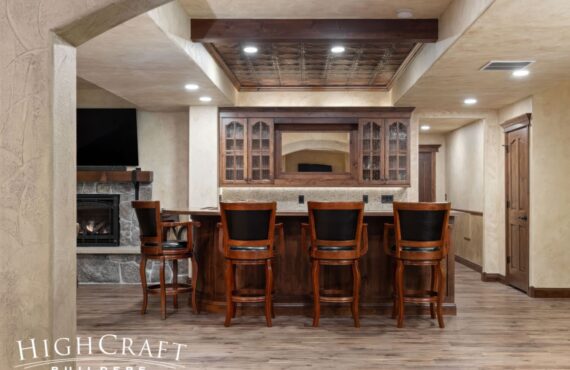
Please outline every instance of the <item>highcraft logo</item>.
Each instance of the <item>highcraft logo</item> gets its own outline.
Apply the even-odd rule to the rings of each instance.
[[[136,339],[129,337],[121,337],[114,334],[106,334],[100,337],[83,337],[69,338],[65,337],[59,338],[52,342],[47,339],[34,339],[18,340],[16,345],[18,350],[20,363],[14,367],[18,369],[30,369],[48,366],[50,370],[146,370],[162,368],[167,369],[184,369],[185,367],[179,364],[181,354],[188,346],[184,344],[160,340]],[[77,362],[76,367],[68,364],[73,361]]]

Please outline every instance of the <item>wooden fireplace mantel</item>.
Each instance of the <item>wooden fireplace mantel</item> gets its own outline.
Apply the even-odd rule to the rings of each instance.
[[[152,183],[153,179],[153,171],[77,171],[77,183],[86,182],[109,183],[126,182],[130,183],[134,182],[143,183]]]

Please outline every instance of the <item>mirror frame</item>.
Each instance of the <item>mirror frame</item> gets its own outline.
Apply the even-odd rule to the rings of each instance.
[[[300,185],[298,186],[316,185],[322,183],[330,185],[332,183],[339,185],[353,185],[358,184],[358,124],[331,124],[325,123],[321,124],[309,123],[305,124],[301,123],[293,124],[274,124],[275,142],[274,148],[275,152],[274,160],[275,170],[275,185]],[[349,153],[350,171],[346,173],[301,172],[296,173],[284,172],[281,159],[282,153],[282,136],[283,132],[312,132],[348,132],[350,136]]]

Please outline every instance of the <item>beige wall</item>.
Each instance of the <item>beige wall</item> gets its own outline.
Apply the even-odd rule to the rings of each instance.
[[[189,108],[189,133],[190,137],[189,146],[189,203],[191,208],[196,209],[204,207],[217,207],[218,203],[218,109],[214,106],[194,106]]]
[[[51,344],[57,337],[75,337],[75,153],[76,59],[75,48],[53,34],[52,30],[58,29],[67,41],[73,40],[74,45],[166,1],[156,0],[125,0],[119,6],[115,0],[94,0],[88,2],[53,0],[48,3],[0,0],[0,43],[1,47],[0,92],[0,148],[0,192],[2,199],[0,210],[0,231],[3,236],[0,248],[3,252],[0,267],[2,305],[0,309],[0,369],[12,369],[20,362],[15,341],[28,338],[47,339]],[[79,20],[88,18],[88,28]],[[57,364],[71,366],[73,361]]]
[[[446,147],[445,143],[446,139],[444,134],[420,134],[419,139],[419,145],[440,145],[438,152],[436,154],[436,202],[442,202],[446,201]]]
[[[157,112],[137,111],[139,155],[139,165],[141,169],[154,172],[153,189],[153,199],[160,200],[162,208],[179,209],[184,209],[188,207],[189,155],[189,132],[188,127],[189,123],[188,112]]]
[[[527,113],[532,113],[533,109],[533,100],[532,96],[527,98],[523,99],[505,107],[499,110],[498,117],[498,121],[500,124],[506,121],[517,117]]]
[[[530,285],[539,288],[570,288],[570,249],[567,244],[570,239],[570,175],[570,105],[570,83],[565,83],[533,96],[532,113],[530,160]]]
[[[446,138],[446,187],[448,196],[448,200],[452,203],[452,208],[472,211],[483,212],[484,189],[483,180],[484,138],[484,121],[481,120],[463,127],[448,134]]]
[[[452,235],[453,248],[455,249],[455,254],[477,265],[482,267],[483,263],[483,216],[470,214],[463,212],[454,212],[454,221]]]
[[[188,130],[189,121],[187,112],[153,112],[137,110],[137,122],[139,153],[139,166],[142,170],[154,172],[153,189],[153,199],[161,201],[161,208],[182,209],[188,207],[188,145],[189,141]],[[77,92],[77,107],[82,108],[137,108],[133,104],[95,85],[79,80]]]

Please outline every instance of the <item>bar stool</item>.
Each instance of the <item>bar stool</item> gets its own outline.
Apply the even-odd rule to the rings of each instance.
[[[275,255],[275,230],[278,229],[282,246],[284,242],[283,225],[275,223],[276,217],[276,202],[269,203],[220,203],[221,215],[221,221],[218,225],[218,248],[225,258],[226,310],[225,326],[229,327],[232,319],[236,314],[236,303],[264,302],[267,327],[273,326],[271,320],[274,315],[272,298],[273,282],[272,261]],[[236,289],[236,265],[243,266],[262,265],[265,269],[265,289]]]
[[[442,262],[448,254],[450,203],[408,203],[394,202],[394,224],[384,224],[384,241],[385,253],[395,261],[393,317],[397,316],[397,328],[403,327],[405,303],[430,303],[430,313],[432,318],[437,317],[440,328],[444,328],[442,306],[445,293],[446,274]],[[431,266],[431,288],[427,290],[404,290],[404,270],[405,266]],[[394,231],[395,237],[395,245],[389,245],[389,231]],[[433,308],[437,304],[437,311]]]
[[[146,314],[149,294],[160,295],[161,301],[161,318],[166,319],[166,296],[173,296],[173,306],[178,309],[178,294],[182,293],[191,292],[191,301],[193,312],[198,313],[196,298],[196,288],[198,272],[198,267],[193,250],[193,227],[200,227],[198,222],[161,222],[160,201],[133,201],[132,205],[135,210],[139,224],[141,245],[140,277],[143,290],[143,302],[141,314]],[[192,270],[192,279],[190,283],[179,283],[177,279],[178,271],[178,260],[191,258]],[[147,285],[146,268],[147,260],[160,260],[160,284]],[[167,240],[167,230],[184,226],[187,230],[187,240]],[[172,261],[172,283],[166,284],[165,271],[166,261]]]
[[[359,314],[359,297],[361,282],[361,278],[358,261],[360,257],[366,254],[368,247],[367,225],[363,223],[364,202],[312,202],[308,202],[309,224],[302,224],[301,231],[301,241],[303,249],[307,249],[310,256],[312,268],[313,294],[314,304],[313,327],[319,327],[320,311],[320,302],[350,303],[355,327],[360,327]],[[319,275],[321,266],[351,266],[353,275],[353,287],[352,291],[320,289]],[[307,235],[311,243],[307,246]]]

